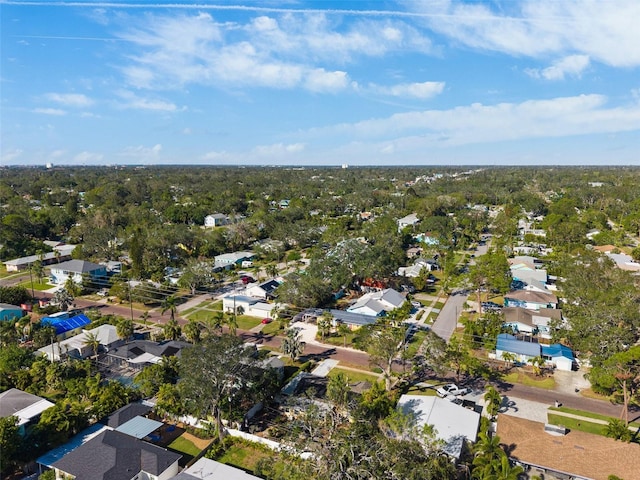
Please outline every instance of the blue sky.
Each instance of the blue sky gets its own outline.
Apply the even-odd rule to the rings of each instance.
[[[0,1],[1,32],[0,111],[0,164],[38,165],[149,164],[378,165],[640,165],[640,4],[639,0],[365,1],[250,1],[246,2],[124,1]]]

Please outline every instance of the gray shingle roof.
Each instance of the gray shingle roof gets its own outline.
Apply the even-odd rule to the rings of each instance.
[[[100,434],[54,463],[53,467],[74,476],[76,480],[130,480],[142,471],[157,476],[161,474],[182,457],[178,454],[171,452],[159,447],[116,431],[109,430]]]

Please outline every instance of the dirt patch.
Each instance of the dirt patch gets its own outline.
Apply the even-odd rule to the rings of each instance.
[[[212,439],[204,439],[197,437],[194,435],[190,433],[185,431],[182,435],[182,437],[188,440],[201,450],[205,449],[211,442]]]

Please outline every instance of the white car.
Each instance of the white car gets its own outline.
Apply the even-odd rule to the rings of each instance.
[[[448,384],[440,387],[436,389],[437,394],[441,397],[460,396],[468,394],[471,391],[467,388],[460,388],[454,384]]]

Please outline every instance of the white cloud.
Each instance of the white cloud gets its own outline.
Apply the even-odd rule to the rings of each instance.
[[[0,159],[0,164],[6,165],[11,163],[15,160],[21,157],[23,153],[23,149],[12,149],[8,150],[3,150]]]
[[[408,83],[389,86],[370,85],[371,90],[377,93],[397,97],[403,97],[423,99],[428,99],[440,94],[444,90],[445,84],[444,82],[424,82],[420,83]]]
[[[162,144],[157,144],[152,147],[146,147],[141,145],[137,146],[130,146],[125,148],[119,155],[121,156],[133,158],[137,159],[139,161],[145,162],[156,161],[159,157],[162,150]]]
[[[85,151],[83,151],[74,156],[73,162],[77,164],[98,164],[102,163],[104,156],[103,154]]]
[[[308,90],[316,92],[333,92],[343,90],[349,86],[349,78],[346,72],[338,71],[328,72],[323,69],[316,69],[308,73],[305,81],[305,85]]]
[[[65,110],[53,108],[37,108],[33,109],[34,114],[35,113],[48,115],[57,116],[63,116],[67,114]]]
[[[131,43],[133,53],[127,56],[127,64],[120,68],[127,82],[136,88],[174,89],[194,84],[232,88],[251,86],[283,89],[302,88],[318,92],[332,92],[348,87],[350,80],[343,68],[331,69],[327,65],[350,62],[356,57],[369,56],[381,56],[395,50],[428,52],[432,48],[429,41],[414,28],[403,22],[391,20],[360,20],[342,23],[333,16],[330,21],[325,14],[324,13],[286,14],[279,17],[260,16],[242,24],[233,23],[217,24],[209,14],[168,16],[145,16],[145,23],[119,34],[120,38]]]
[[[278,144],[256,146],[251,152],[256,155],[270,157],[282,155],[286,155],[298,153],[302,152],[305,148],[305,144],[301,143],[290,144],[276,143]]]
[[[138,96],[132,92],[124,90],[121,90],[115,93],[126,102],[120,104],[120,107],[129,109],[146,110],[168,112],[174,112],[180,110],[184,111],[187,107],[178,108],[178,106],[173,103],[162,100],[156,99],[145,98]]]
[[[44,98],[50,101],[69,107],[74,107],[78,108],[87,107],[93,105],[94,101],[85,95],[83,94],[72,94],[50,93],[44,94]]]
[[[586,55],[572,55],[563,58],[555,62],[550,66],[542,70],[536,69],[530,69],[524,70],[527,74],[535,78],[543,78],[547,80],[563,80],[567,76],[580,77],[584,71],[590,64],[590,58]]]
[[[532,100],[519,103],[504,103],[493,105],[472,104],[445,110],[428,110],[397,114],[384,118],[314,130],[308,133],[313,137],[338,136],[347,141],[375,140],[380,143],[380,149],[387,148],[392,141],[394,151],[400,151],[403,144],[420,144],[424,147],[442,147],[537,138],[549,138],[640,130],[640,105],[634,104],[623,107],[607,107],[607,98],[600,95],[579,95],[581,96],[556,98],[549,100]]]
[[[537,57],[553,54],[582,54],[609,65],[620,67],[640,66],[640,30],[637,25],[637,20],[640,16],[640,2],[633,0],[621,0],[609,2],[599,2],[591,0],[560,1],[554,0],[530,0],[502,3],[494,8],[488,3],[463,3],[458,0],[441,0],[437,2],[406,2],[407,7],[425,16],[425,20],[430,28],[471,47],[501,52],[518,56],[523,55]]]

